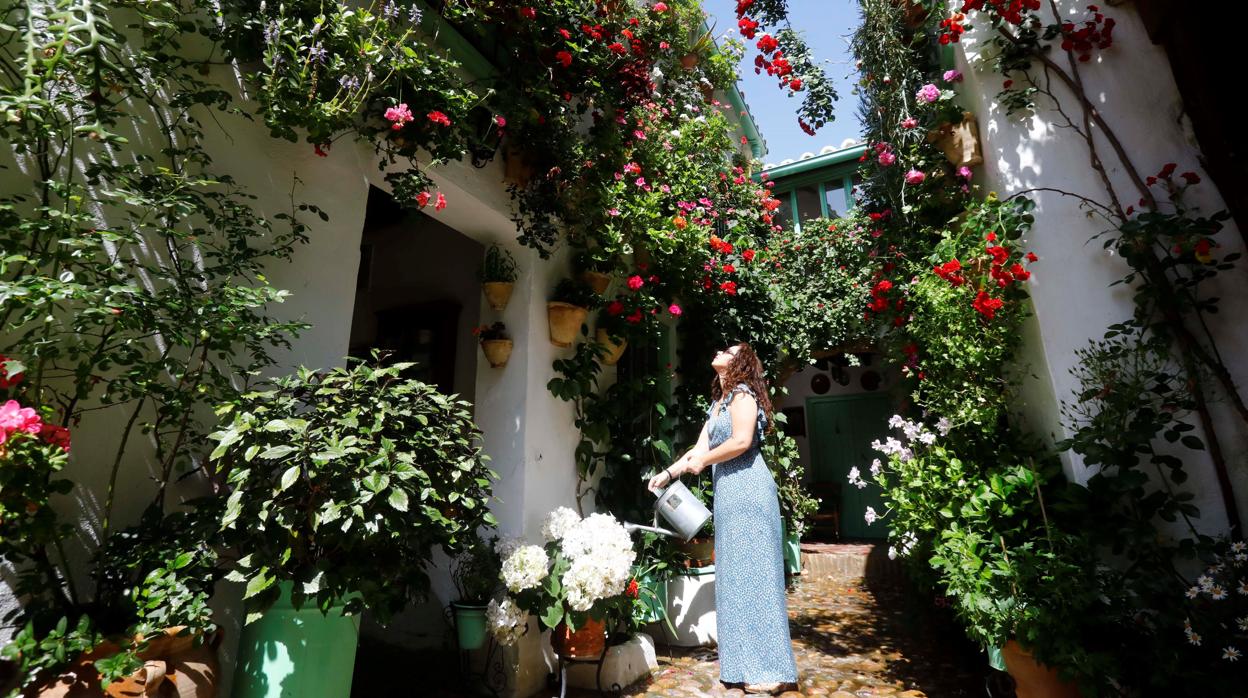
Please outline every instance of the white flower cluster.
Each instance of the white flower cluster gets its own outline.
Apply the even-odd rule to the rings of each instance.
[[[560,541],[570,529],[582,520],[573,509],[566,507],[559,507],[550,513],[543,524],[542,532],[544,538],[547,542]]]
[[[900,461],[908,462],[914,458],[913,447],[917,444],[930,447],[937,439],[937,433],[942,436],[946,435],[952,426],[948,419],[943,417],[939,419],[936,425],[936,432],[931,431],[922,422],[907,420],[899,415],[893,415],[888,423],[892,429],[901,429],[905,442],[889,436],[883,443],[877,440],[871,444],[873,449],[889,456],[897,456]],[[877,469],[873,463],[872,472],[876,473]],[[851,476],[851,484],[857,484]]]
[[[854,485],[860,489],[866,488],[868,484],[861,476],[859,469],[855,466],[852,466],[848,474],[848,480],[850,484]]]
[[[487,608],[487,621],[492,633],[499,643],[508,646],[514,644],[527,628],[527,622],[528,612],[516,605],[511,598],[505,598],[501,601],[491,600]]]
[[[606,514],[592,514],[571,527],[562,537],[562,551],[572,564],[561,580],[564,587],[568,605],[576,611],[588,611],[596,601],[624,593],[635,557],[631,538],[614,517]]]
[[[505,584],[512,593],[517,593],[535,587],[547,576],[549,559],[545,551],[542,547],[534,545],[524,545],[515,549],[510,556],[503,560],[501,570]]]
[[[888,556],[890,560],[894,560],[898,557],[907,557],[917,542],[917,537],[913,532],[907,532],[902,533],[898,541],[900,547],[894,546],[890,546],[888,550]]]
[[[879,517],[879,516],[872,506],[868,506],[864,514],[864,519],[868,525],[873,524]]]

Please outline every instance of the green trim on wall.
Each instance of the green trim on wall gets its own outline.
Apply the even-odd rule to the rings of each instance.
[[[420,29],[433,38],[436,44],[448,51],[455,60],[459,61],[468,73],[477,79],[490,79],[498,77],[499,72],[496,66],[491,62],[465,37],[436,10],[432,9],[424,0],[414,0],[422,14]]]
[[[787,178],[813,171],[856,161],[866,151],[867,145],[861,144],[849,148],[808,158],[765,170],[772,180],[777,180],[777,187],[781,178]],[[817,176],[827,176],[821,173]]]

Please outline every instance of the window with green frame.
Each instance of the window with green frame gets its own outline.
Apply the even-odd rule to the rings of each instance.
[[[801,222],[815,218],[834,218],[845,215],[854,205],[852,189],[854,183],[852,172],[836,173],[824,173],[807,174],[791,182],[780,182],[781,186],[790,185],[774,195],[783,202],[775,214],[775,222],[785,228],[795,228],[800,231]]]

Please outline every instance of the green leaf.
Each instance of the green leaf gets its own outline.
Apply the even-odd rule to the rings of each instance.
[[[399,511],[408,512],[408,496],[406,492],[396,488],[391,490],[388,500],[390,506]]]
[[[290,445],[279,445],[275,446],[271,446],[260,453],[260,457],[264,459],[274,459],[282,457],[297,450],[296,446]]]
[[[274,578],[270,577],[267,572],[267,568],[262,568],[257,574],[249,579],[244,594],[243,598],[247,599],[255,596],[271,586],[274,582]]]
[[[280,492],[284,491],[293,485],[298,479],[302,468],[298,465],[294,465],[287,469],[281,476],[278,491]]]

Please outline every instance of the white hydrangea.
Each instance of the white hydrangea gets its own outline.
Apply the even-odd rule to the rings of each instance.
[[[595,513],[576,523],[563,535],[561,547],[565,556],[574,561],[586,555],[603,556],[633,554],[632,541],[628,533],[612,515]]]
[[[491,600],[487,608],[487,622],[496,640],[501,644],[508,646],[514,644],[527,628],[527,622],[528,612],[518,606],[508,597],[504,597],[503,601]]]
[[[518,548],[502,562],[501,570],[503,579],[507,587],[513,594],[535,587],[547,576],[549,559],[544,549],[535,545],[525,545]]]
[[[566,507],[560,507],[549,513],[542,527],[543,538],[548,542],[561,540],[569,529],[581,521],[580,517],[573,509]]]
[[[517,537],[508,537],[501,537],[494,543],[494,552],[498,555],[500,560],[504,560],[511,556],[517,549],[523,545],[523,541]]]

